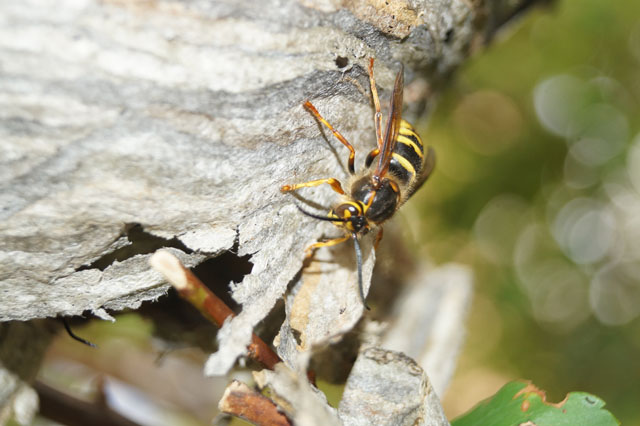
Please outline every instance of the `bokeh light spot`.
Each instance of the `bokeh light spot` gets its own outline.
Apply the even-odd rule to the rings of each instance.
[[[498,264],[511,263],[512,253],[520,227],[525,223],[526,219],[527,204],[522,198],[514,195],[504,194],[494,198],[483,208],[475,222],[473,230],[482,255],[486,258]]]
[[[575,155],[574,148],[577,145],[574,145],[565,158],[564,167],[564,180],[567,185],[568,186],[575,189],[584,189],[596,185],[599,181],[599,174],[597,170],[584,162]]]
[[[636,262],[621,262],[607,265],[600,269],[592,279],[590,291],[590,299],[591,305],[596,315],[603,323],[611,325],[621,325],[627,323],[637,317],[640,313],[640,270],[640,264]]]
[[[590,165],[602,165],[621,152],[629,139],[629,125],[627,119],[619,110],[608,104],[594,104],[579,112],[570,132],[578,138],[572,145],[573,154],[583,162]]]
[[[592,199],[581,197],[568,202],[557,215],[552,228],[554,237],[567,256],[579,264],[593,263],[602,259],[608,252],[615,241],[615,230],[616,226],[615,219],[611,211],[602,204]]]
[[[568,75],[557,75],[541,82],[534,90],[534,105],[536,113],[540,121],[546,129],[558,136],[567,137],[571,136],[570,132],[573,124],[582,106],[578,100],[583,99],[585,90],[584,82],[576,77]]]
[[[515,102],[507,96],[497,91],[479,90],[468,95],[460,102],[454,112],[454,120],[456,128],[462,133],[463,139],[475,152],[485,155],[494,155],[504,150],[516,140],[522,132],[523,126],[523,120],[521,112]]]
[[[640,133],[634,139],[628,153],[627,160],[627,171],[632,183],[636,190],[636,191],[640,193]]]

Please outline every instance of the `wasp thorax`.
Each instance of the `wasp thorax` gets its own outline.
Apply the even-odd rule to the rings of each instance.
[[[359,232],[368,225],[363,213],[364,207],[361,203],[353,202],[345,202],[347,203],[340,204],[329,213],[329,217],[340,219],[340,221],[333,222],[335,225],[346,228],[349,232]]]
[[[375,224],[382,223],[393,215],[398,205],[400,195],[400,191],[397,184],[393,181],[387,178],[382,179],[377,186],[369,177],[365,176],[353,184],[352,189],[353,198],[365,206],[367,206],[365,213],[367,220]]]

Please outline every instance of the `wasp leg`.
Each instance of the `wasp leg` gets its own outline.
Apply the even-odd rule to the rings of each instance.
[[[315,250],[322,247],[328,247],[336,245],[346,241],[351,238],[350,234],[345,236],[325,241],[318,242],[311,245],[305,249],[305,259],[310,258]]]
[[[384,228],[380,227],[377,235],[376,236],[374,243],[374,250],[378,251],[377,250],[379,245],[382,239],[383,235],[383,229]]]
[[[315,107],[308,101],[304,102],[304,107],[308,109],[319,121],[332,131],[335,137],[348,148],[350,152],[348,162],[348,166],[350,174],[355,174],[354,162],[355,156],[355,150],[352,145],[348,142],[344,136],[334,129],[332,125],[322,117]]]
[[[376,148],[369,152],[369,153],[366,158],[365,163],[365,167],[367,167],[368,168],[372,163],[375,157],[380,153],[380,149],[378,148]]]
[[[334,191],[340,194],[344,195],[345,193],[340,183],[337,179],[333,178],[326,178],[297,184],[289,185],[284,185],[280,188],[282,192],[288,192],[296,190],[303,187],[312,187],[320,185],[325,183],[330,185]]]
[[[383,140],[381,128],[382,124],[382,117],[380,104],[377,90],[374,76],[373,72],[374,58],[370,58],[369,67],[368,69],[371,89],[372,96],[375,109],[375,119],[374,117],[377,140],[378,152],[382,149],[383,145]]]
[[[90,347],[97,348],[97,345],[83,338],[76,335],[72,330],[66,318],[62,317],[61,320],[68,335],[75,340],[84,344]]]

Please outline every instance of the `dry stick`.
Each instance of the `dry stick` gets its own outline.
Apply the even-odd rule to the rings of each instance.
[[[140,426],[139,424],[114,411],[100,398],[98,401],[88,402],[75,398],[62,392],[39,381],[36,381],[33,386],[38,393],[39,401],[39,411],[42,416],[65,425],[72,426],[83,426],[87,425],[98,426]]]
[[[220,327],[228,317],[234,316],[233,311],[219,298],[213,293],[187,268],[183,265],[177,257],[165,250],[158,250],[149,260],[150,265],[165,276],[178,292],[180,296],[197,308],[208,320]],[[278,356],[264,341],[252,333],[252,341],[248,347],[249,356],[260,363],[273,371],[274,365],[282,361]]]
[[[268,398],[257,392],[251,389],[245,384],[238,381],[234,381],[226,388],[218,407],[222,412],[235,415],[256,424],[263,426],[290,426],[291,422],[283,413],[279,411],[277,405]]]

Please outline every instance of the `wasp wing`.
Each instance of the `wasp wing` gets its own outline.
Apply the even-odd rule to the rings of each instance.
[[[373,175],[373,180],[377,183],[387,172],[389,167],[393,152],[397,143],[402,111],[403,91],[403,67],[396,76],[390,107],[389,117],[387,123],[383,146],[381,151],[376,169]]]

